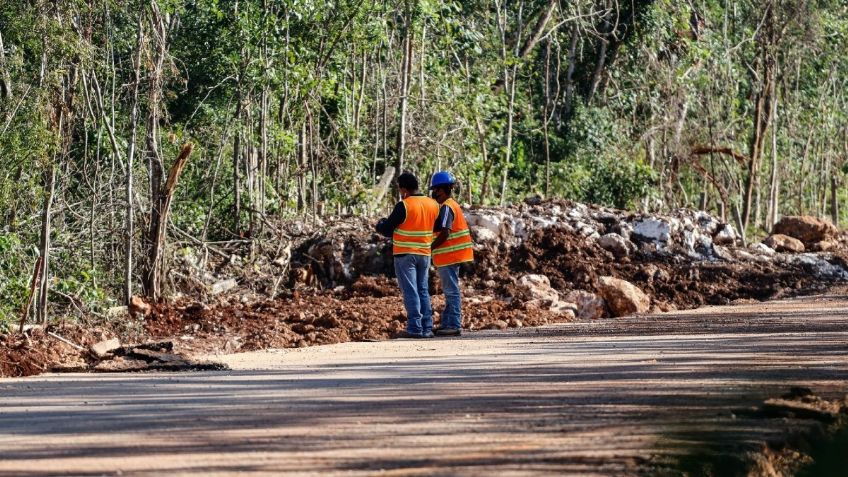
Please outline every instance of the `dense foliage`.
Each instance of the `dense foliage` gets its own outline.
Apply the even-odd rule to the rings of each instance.
[[[92,309],[125,299],[137,288],[157,296],[158,237],[169,235],[200,241],[260,237],[268,218],[345,213],[372,214],[392,199],[376,187],[386,170],[413,170],[425,178],[435,170],[449,167],[461,180],[463,201],[480,205],[520,200],[529,195],[558,196],[628,208],[660,210],[679,206],[698,207],[717,213],[752,234],[769,228],[780,214],[807,213],[840,219],[841,185],[848,145],[846,105],[848,6],[835,0],[694,1],[408,0],[394,3],[371,0],[5,0],[0,6],[0,320],[18,316],[25,305],[38,255],[48,256],[33,308],[44,318],[50,300]],[[186,142],[195,145],[183,169],[174,166]],[[166,182],[171,172],[183,172],[174,190]]]

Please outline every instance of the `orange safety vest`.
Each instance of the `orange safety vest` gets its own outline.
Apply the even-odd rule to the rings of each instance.
[[[453,198],[448,198],[443,204],[450,207],[454,215],[454,220],[447,240],[440,246],[433,251],[433,262],[436,267],[441,267],[473,261],[473,245],[469,228],[464,216],[460,205]]]
[[[439,211],[439,204],[434,200],[425,196],[410,196],[402,201],[406,211],[406,217],[403,223],[393,231],[393,255],[410,254],[431,256],[431,246],[433,239],[433,230]]]

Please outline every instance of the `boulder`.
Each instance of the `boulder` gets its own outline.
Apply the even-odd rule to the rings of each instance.
[[[615,317],[639,313],[643,313],[649,311],[651,302],[650,298],[640,289],[634,285],[624,280],[619,279],[612,277],[606,276],[599,278],[600,295],[604,298],[611,313]]]
[[[227,279],[218,282],[212,285],[210,291],[211,295],[217,295],[231,290],[237,286],[237,281],[234,279]]]
[[[758,243],[750,246],[751,250],[760,254],[768,256],[772,256],[776,253],[774,249],[763,243]]]
[[[105,313],[107,318],[114,319],[121,318],[127,316],[129,311],[129,306],[115,306],[107,309]]]
[[[495,242],[499,240],[498,234],[485,227],[471,226],[470,229],[472,233],[475,243]]]
[[[797,239],[783,234],[774,234],[765,239],[763,243],[777,252],[800,253],[804,253],[805,249],[804,243]]]
[[[596,294],[580,290],[576,290],[569,293],[565,298],[566,302],[573,303],[577,306],[576,315],[579,319],[597,319],[607,316],[607,309],[605,301]]]
[[[559,302],[559,295],[557,291],[551,287],[549,278],[543,275],[529,274],[521,277],[518,281],[519,287],[528,295],[530,299],[527,303],[542,308],[548,309],[555,305]]]
[[[577,315],[578,310],[578,306],[576,304],[561,300],[554,304],[550,307],[550,311],[558,315],[562,318],[566,317],[570,319],[574,319]]]
[[[635,223],[633,231],[633,235],[644,241],[648,241],[657,243],[666,244],[671,238],[672,227],[670,222],[666,220],[651,217],[647,217],[640,220]]]
[[[111,354],[115,351],[121,348],[121,342],[118,338],[111,339],[102,341],[95,344],[90,347],[90,351],[92,355],[99,359],[103,359]]]
[[[837,235],[838,230],[834,225],[827,221],[810,216],[785,216],[774,227],[772,233],[786,235],[798,239],[806,245],[810,245],[833,238]]]
[[[835,240],[825,240],[813,244],[809,247],[810,251],[817,252],[826,252],[834,249],[838,247],[838,242]]]
[[[128,308],[129,313],[133,316],[139,314],[146,318],[152,310],[151,305],[145,302],[143,298],[139,296],[133,296],[130,301]]]
[[[615,233],[610,233],[600,237],[597,241],[598,245],[613,254],[617,258],[628,256],[632,248],[636,248],[633,244],[623,237]]]
[[[733,226],[729,224],[722,224],[713,236],[713,243],[716,245],[734,245],[739,237],[735,230]]]

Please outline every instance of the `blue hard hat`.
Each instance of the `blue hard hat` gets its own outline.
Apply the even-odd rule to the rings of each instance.
[[[452,185],[456,183],[456,179],[450,172],[444,171],[439,171],[432,176],[430,188],[431,189],[441,186]]]

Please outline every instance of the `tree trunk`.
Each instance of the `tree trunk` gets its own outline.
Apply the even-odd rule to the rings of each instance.
[[[156,2],[152,0],[150,22],[154,33],[151,37],[153,47],[151,68],[148,81],[148,112],[146,122],[146,153],[149,177],[150,211],[146,242],[146,261],[144,283],[145,295],[155,301],[161,297],[162,259],[161,226],[166,198],[163,191],[164,165],[159,148],[159,124],[161,117],[162,88],[165,60],[167,53],[167,37],[169,28],[165,17],[163,17]]]
[[[403,44],[404,52],[402,69],[401,74],[401,84],[399,109],[399,125],[396,142],[396,160],[395,165],[397,174],[404,173],[406,141],[408,99],[410,78],[413,59],[413,27],[411,14],[407,8],[405,22]]]
[[[0,29],[0,98],[12,101],[13,97],[13,91],[11,77],[7,65],[2,32]]]
[[[753,123],[753,130],[750,142],[750,148],[743,197],[742,224],[747,228],[750,223],[751,212],[753,208],[754,189],[758,181],[759,172],[764,141],[773,116],[772,103],[775,93],[776,60],[773,50],[776,46],[774,4],[766,5],[767,11],[764,23],[758,62],[762,69],[759,75],[754,75],[752,82],[757,81],[759,76],[759,88],[756,93]]]
[[[169,217],[170,205],[181,174],[194,147],[190,142],[183,146],[179,155],[169,171],[167,179],[157,195],[160,200],[159,212],[156,216],[156,222],[151,225],[152,250],[150,256],[150,270],[148,274],[150,280],[146,287],[149,291],[148,296],[154,300],[159,300],[161,296],[162,285],[165,269],[164,252],[166,248],[167,228]]]
[[[550,193],[551,159],[550,154],[549,125],[551,102],[550,86],[551,78],[550,71],[551,49],[551,41],[548,40],[545,51],[544,81],[543,129],[545,158],[545,169],[544,192],[545,197],[548,198]]]
[[[770,232],[779,219],[779,184],[777,140],[777,100],[776,95],[773,99],[773,104],[772,108],[774,113],[775,119],[772,129],[772,142],[771,146],[772,150],[771,174],[769,184],[769,194],[766,227],[768,232]]]
[[[124,240],[125,256],[123,271],[123,282],[124,304],[129,306],[133,293],[132,279],[133,267],[134,219],[134,193],[133,188],[134,177],[133,173],[138,121],[138,100],[141,77],[141,66],[143,42],[143,32],[142,15],[140,15],[138,25],[136,53],[134,64],[134,74],[130,123],[130,138],[127,155],[126,204],[126,227]]]
[[[241,177],[240,166],[241,168],[241,151],[242,147],[241,143],[242,127],[242,107],[241,88],[239,87],[235,117],[236,129],[233,139],[232,162],[233,188],[234,204],[233,203],[234,225],[234,232],[238,235],[241,231],[241,191],[240,187]]]
[[[838,178],[836,172],[832,172],[830,179],[830,203],[831,221],[837,228],[839,225],[838,188]]]
[[[500,192],[500,205],[503,206],[506,200],[509,170],[511,166],[514,115],[515,93],[515,89],[517,70],[515,64],[512,68],[511,78],[508,85],[509,93],[507,127],[507,140],[505,158],[502,173]]]
[[[51,243],[50,239],[51,223],[52,205],[55,193],[56,172],[56,168],[55,164],[51,163],[46,174],[46,180],[45,187],[46,193],[43,206],[42,215],[40,246],[40,258],[41,264],[39,288],[38,301],[36,313],[36,317],[38,322],[44,326],[47,322],[47,315],[49,284],[49,256]]]

